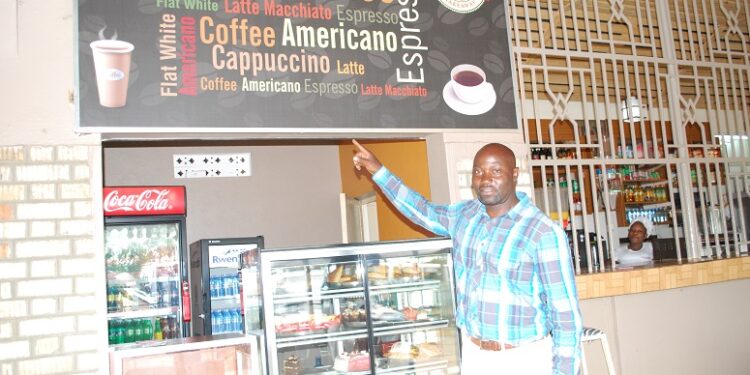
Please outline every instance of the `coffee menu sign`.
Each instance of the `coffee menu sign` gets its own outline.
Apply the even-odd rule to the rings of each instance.
[[[516,128],[514,93],[504,2],[500,0],[332,0],[291,1],[273,0],[78,0],[78,127],[80,131],[120,132],[206,129],[246,131],[314,131],[318,129],[469,129]]]

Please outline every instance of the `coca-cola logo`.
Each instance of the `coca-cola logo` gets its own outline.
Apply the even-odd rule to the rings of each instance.
[[[176,191],[168,187],[155,187],[153,188],[123,188],[105,189],[105,194],[103,204],[104,213],[112,215],[155,214],[163,214],[184,213],[184,194],[180,194],[182,190]]]

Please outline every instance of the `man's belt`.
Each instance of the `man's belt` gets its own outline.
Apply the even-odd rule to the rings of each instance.
[[[478,346],[482,350],[495,351],[499,351],[511,349],[515,348],[516,346],[509,344],[501,343],[496,341],[484,340],[474,337],[470,337],[471,342]]]

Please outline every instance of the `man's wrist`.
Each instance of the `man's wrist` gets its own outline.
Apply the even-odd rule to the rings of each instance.
[[[379,180],[383,178],[383,177],[386,173],[387,168],[383,165],[381,165],[379,169],[372,174],[372,179],[377,182]]]

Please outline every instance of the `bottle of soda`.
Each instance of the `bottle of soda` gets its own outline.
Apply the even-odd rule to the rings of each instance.
[[[179,328],[177,325],[177,317],[175,316],[171,316],[168,318],[168,322],[170,329],[170,334],[171,334],[170,338],[178,338],[180,337],[179,332],[180,334]]]
[[[108,321],[108,341],[109,345],[112,345],[116,343],[116,330],[115,321]]]
[[[172,280],[169,284],[170,284],[170,294],[171,306],[178,306],[179,304],[179,298],[180,298],[179,294],[178,283],[176,280]]]
[[[154,340],[162,340],[164,339],[163,334],[161,327],[160,319],[156,318],[154,321],[154,325],[153,336]]]
[[[127,343],[131,343],[135,341],[136,340],[135,331],[135,326],[133,321],[131,320],[126,320],[122,323],[125,325],[125,337],[124,342]]]
[[[163,317],[162,319],[161,317],[161,326],[162,334],[164,339],[170,339],[172,335],[169,325],[167,317]]]
[[[115,343],[117,344],[121,344],[125,343],[125,338],[126,328],[123,321],[118,319],[114,322],[115,328]]]
[[[159,283],[161,286],[160,294],[159,299],[160,297],[160,303],[159,307],[163,308],[166,307],[172,306],[171,301],[171,297],[172,295],[169,286],[170,282],[165,280]]]
[[[152,324],[150,319],[143,319],[143,340],[152,340],[153,338],[153,329]]]
[[[114,288],[113,286],[114,298],[114,310],[112,311],[124,311],[123,297],[121,288],[120,288],[116,286]]]
[[[143,339],[143,332],[141,320],[137,319],[133,319],[135,320],[132,320],[132,324],[134,327],[134,342],[139,341]]]
[[[108,286],[107,289],[107,303],[108,311],[110,312],[114,312],[115,310],[115,288],[112,286]]]

